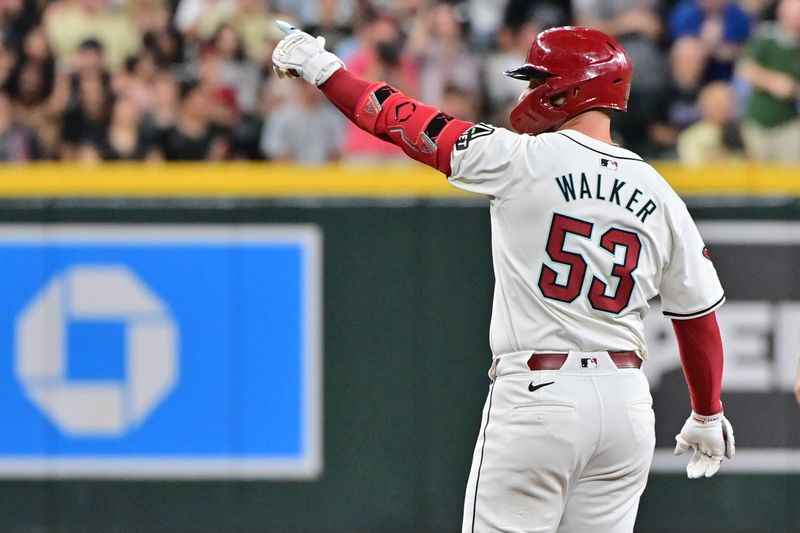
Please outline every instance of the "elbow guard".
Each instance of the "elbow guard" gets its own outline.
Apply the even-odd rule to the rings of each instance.
[[[408,155],[414,159],[439,170],[449,176],[451,172],[450,159],[454,146],[459,136],[474,124],[453,118],[434,107],[423,104],[399,92],[392,87],[383,83],[374,83],[360,99],[356,110],[355,121],[358,126],[366,131],[398,146]]]

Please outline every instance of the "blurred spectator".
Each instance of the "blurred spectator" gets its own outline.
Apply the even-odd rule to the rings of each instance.
[[[675,40],[688,36],[698,37],[705,45],[710,59],[706,79],[711,80],[728,80],[732,77],[734,63],[740,56],[744,45],[750,36],[751,26],[750,17],[732,0],[684,0],[674,7],[669,16],[670,37]]]
[[[70,71],[76,76],[87,75],[97,75],[102,74],[106,75],[108,71],[105,56],[105,51],[102,44],[97,39],[89,38],[79,44],[73,55]]]
[[[657,12],[658,2],[653,0],[573,0],[573,6],[577,25],[594,27],[620,39],[626,39],[633,36],[643,38],[648,41],[655,42],[660,36],[662,27]]]
[[[465,91],[476,90],[480,74],[480,66],[477,55],[468,49],[463,39],[462,23],[458,18],[456,9],[452,4],[440,3],[416,16],[414,27],[407,46],[410,53],[416,56],[421,66],[420,99],[428,104],[438,106],[442,104],[445,86],[455,86]]]
[[[166,4],[164,0],[125,0],[124,5],[129,19],[133,24],[140,35],[144,35],[149,32],[155,32],[160,31],[167,27],[169,23],[169,12]]]
[[[228,11],[226,4],[216,4],[222,7],[205,16],[198,30],[199,38],[208,39],[217,33],[221,25],[227,25],[233,28],[243,42],[244,50],[249,59],[265,64],[270,58],[273,46],[284,36],[274,25],[276,17],[266,9],[267,2],[263,0],[236,0],[233,12]],[[329,49],[332,49],[331,44],[335,41],[328,41]],[[323,4],[325,0],[320,0]]]
[[[172,26],[167,27],[146,33],[143,37],[143,47],[153,55],[157,64],[163,68],[170,68],[181,71],[184,60],[184,42],[180,33]]]
[[[540,30],[539,26],[531,21],[520,26],[508,24],[503,26],[499,31],[497,37],[497,50],[488,55],[485,64],[485,81],[486,95],[490,108],[494,111],[490,121],[499,126],[508,126],[508,118],[505,112],[508,107],[516,103],[522,91],[519,81],[504,75],[505,71],[519,66],[525,63],[531,43]]]
[[[220,17],[227,18],[235,13],[236,5],[235,0],[179,0],[175,14],[175,27],[184,34],[193,38],[199,36],[201,27],[207,18],[219,19]]]
[[[247,113],[255,109],[258,88],[260,79],[260,71],[259,66],[247,58],[243,42],[232,26],[225,24],[220,26],[213,38],[209,54],[215,56],[212,60],[216,62],[214,68],[218,69],[215,76],[215,84],[229,86],[235,89],[236,104]]]
[[[701,91],[699,98],[699,105],[702,116],[702,120],[682,132],[678,138],[678,154],[680,162],[692,165],[699,165],[733,159],[742,157],[744,153],[742,140],[739,126],[734,120],[734,95],[729,85],[723,82],[712,82]]]
[[[318,25],[325,17],[332,18],[335,24],[340,25],[346,25],[352,21],[354,12],[358,0],[274,0],[276,7],[282,11],[295,13],[298,19],[298,23],[303,27],[310,27]]]
[[[450,115],[467,121],[476,122],[480,121],[479,113],[480,109],[480,104],[477,92],[473,90],[466,89],[453,85],[444,88],[441,106],[441,110]]]
[[[748,15],[751,21],[753,22],[770,19],[774,19],[774,14],[775,0],[739,0],[739,5]]]
[[[665,58],[659,46],[662,29],[658,11],[658,0],[574,0],[573,7],[577,24],[581,26],[595,27],[617,38],[629,55],[634,66],[633,81],[627,113],[618,115],[615,126],[618,133],[629,148],[644,155],[649,155],[647,151],[649,146],[645,135],[643,135],[658,113],[657,98],[668,81],[666,75],[668,71]]]
[[[32,132],[14,121],[11,102],[8,96],[5,92],[0,92],[0,161],[7,162],[21,162],[30,161],[36,158],[36,153],[37,149],[35,136]]]
[[[651,152],[661,157],[668,157],[672,156],[680,132],[699,120],[701,116],[697,101],[702,86],[707,64],[707,54],[705,45],[696,37],[683,37],[674,43],[670,55],[671,82],[660,95],[655,120],[648,129],[648,136],[653,146]]]
[[[503,24],[503,16],[504,10],[509,2],[508,0],[467,0],[469,18],[471,22],[473,38],[473,43],[484,48],[488,48],[492,42],[494,37],[497,33]]]
[[[216,161],[225,159],[228,155],[229,147],[228,139],[224,134],[211,120],[212,104],[210,90],[201,84],[194,82],[185,82],[181,88],[179,111],[175,125],[160,132],[156,144],[160,151],[161,156],[168,161],[196,161],[209,160]]]
[[[21,56],[26,59],[40,62],[54,64],[54,57],[47,40],[47,36],[43,25],[37,25],[30,28],[30,30],[25,36],[22,43]]]
[[[402,36],[396,20],[383,16],[376,16],[366,22],[359,34],[360,45],[347,60],[348,69],[367,79],[376,79],[385,81],[406,94],[416,96],[418,92],[419,80],[419,65],[404,49]]]
[[[84,144],[99,144],[105,135],[109,120],[113,96],[108,78],[95,73],[83,75],[77,78],[77,100],[71,104],[64,115],[63,122],[61,156],[66,159],[77,159],[79,147]]]
[[[338,159],[341,154],[342,135],[344,130],[344,123],[338,111],[332,107],[316,88],[302,82],[295,90],[289,100],[275,109],[268,117],[262,130],[261,149],[264,155],[273,160],[299,162],[305,164],[320,164]]]
[[[572,18],[572,2],[568,0],[508,0],[503,16],[504,25],[518,28],[527,23],[534,21],[544,29],[551,27],[570,25]]]
[[[137,57],[131,58],[126,62],[125,68],[117,71],[113,74],[112,82],[114,93],[119,96],[124,96],[132,99],[140,110],[149,110],[153,105],[155,80],[159,72],[158,66],[153,53],[149,52],[144,52]]]
[[[85,142],[80,149],[79,159],[86,161],[110,161],[129,160],[138,161],[156,158],[158,154],[153,150],[153,140],[142,134],[141,123],[141,113],[136,103],[128,97],[121,97],[116,100],[112,110],[110,123],[104,134],[95,139]]]
[[[322,36],[326,39],[327,47],[332,50],[337,48],[341,42],[350,37],[352,30],[347,19],[342,16],[342,10],[338,7],[344,3],[339,0],[318,0],[318,13],[317,20],[309,26],[312,30],[312,34]]]
[[[261,159],[259,146],[261,129],[263,120],[253,113],[245,113],[238,104],[235,92],[231,87],[221,86],[213,90],[211,95],[212,107],[212,122],[225,132],[229,143],[229,149],[228,158],[233,159]]]
[[[68,67],[77,48],[88,39],[94,39],[101,43],[105,53],[105,58],[109,67],[119,69],[127,58],[137,52],[140,44],[140,37],[134,24],[124,12],[111,9],[106,0],[59,0],[49,5],[45,13],[45,22],[48,38],[60,66]]]
[[[35,132],[40,142],[40,152],[45,157],[53,157],[57,155],[60,142],[61,118],[69,97],[69,81],[66,76],[56,76],[53,63],[24,59],[17,64],[6,83],[7,90],[13,101],[14,115],[16,121],[31,131]]]
[[[9,78],[17,66],[18,62],[17,54],[11,49],[0,44],[0,86],[5,86],[8,82]]]
[[[749,45],[738,70],[739,75],[753,86],[747,106],[744,128],[745,141],[749,156],[761,161],[800,162],[800,123],[797,106],[800,84],[800,10],[800,0],[781,0],[777,12],[777,21],[763,26]]]
[[[3,37],[3,44],[13,50],[20,50],[26,37],[33,28],[39,24],[40,19],[35,0],[4,0],[0,5],[0,31]]]
[[[409,96],[417,97],[419,84],[419,67],[416,61],[404,51],[401,33],[396,20],[383,16],[376,16],[366,20],[362,28],[358,31],[359,47],[345,62],[351,72],[366,79],[383,80]],[[389,158],[404,159],[404,154],[398,147],[380,140],[348,122],[345,135],[344,154],[347,158],[366,160]]]
[[[180,98],[180,86],[175,75],[167,71],[161,71],[156,77],[153,83],[152,91],[152,105],[147,111],[143,120],[143,127],[148,134],[153,135],[157,132],[162,130],[166,130],[176,125]]]
[[[43,104],[54,90],[55,68],[53,63],[37,61],[33,59],[23,58],[18,62],[8,78],[7,85],[12,97],[17,101],[23,102],[32,106]]]

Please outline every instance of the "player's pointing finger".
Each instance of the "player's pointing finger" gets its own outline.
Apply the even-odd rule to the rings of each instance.
[[[275,23],[276,27],[286,35],[289,35],[296,32],[301,31],[290,24],[284,21],[280,20],[276,20]]]

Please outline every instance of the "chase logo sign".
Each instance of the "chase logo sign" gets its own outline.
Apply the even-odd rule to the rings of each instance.
[[[121,436],[139,425],[162,401],[175,385],[178,368],[177,346],[178,336],[176,326],[163,302],[126,266],[78,265],[52,277],[19,316],[16,329],[15,373],[26,395],[62,433],[77,436]],[[82,324],[119,324],[125,374],[120,380],[85,380],[71,381],[68,376],[69,360],[68,340],[70,325],[77,327]],[[97,344],[80,347],[84,351],[97,350]],[[99,357],[113,357],[113,353],[99,353]]]
[[[321,471],[320,354],[321,237],[314,226],[8,226],[0,226],[0,397],[0,477],[243,478],[314,478]]]

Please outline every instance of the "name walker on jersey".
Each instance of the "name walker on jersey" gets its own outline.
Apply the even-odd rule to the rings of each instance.
[[[588,178],[586,173],[581,172],[579,178],[570,173],[554,178],[560,191],[567,202],[588,199],[606,201],[617,205],[629,211],[643,222],[657,210],[657,204],[651,199],[643,196],[644,192],[621,179],[616,177],[612,178],[598,173],[595,178]]]

